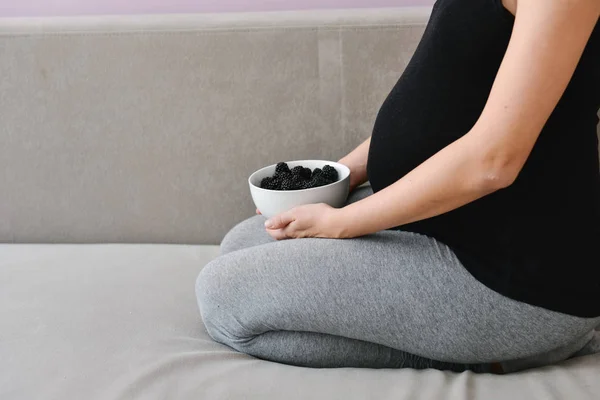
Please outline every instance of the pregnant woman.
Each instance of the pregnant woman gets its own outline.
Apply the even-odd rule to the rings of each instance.
[[[203,321],[213,339],[254,357],[288,364],[313,367],[432,368],[457,371],[508,372],[552,363],[597,351],[600,340],[595,330],[600,324],[600,172],[596,131],[600,101],[600,0],[438,0],[412,59],[379,111],[371,137],[340,161],[351,169],[353,191],[346,206],[337,210],[321,203],[299,207],[267,220],[258,215],[235,226],[222,241],[222,255],[205,267],[197,280],[196,291]],[[373,190],[360,185],[368,180]]]

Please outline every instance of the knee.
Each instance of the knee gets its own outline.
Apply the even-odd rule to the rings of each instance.
[[[247,243],[248,239],[264,231],[264,224],[265,218],[260,215],[257,215],[243,221],[234,226],[224,237],[220,244],[220,254],[224,255],[247,247]]]
[[[223,271],[218,258],[205,266],[200,273],[196,281],[195,289],[198,305],[202,319],[209,334],[212,338],[218,341],[222,335],[221,321],[223,317],[226,306],[225,300],[227,296],[224,296],[226,289],[224,288],[225,284],[222,274]]]
[[[246,334],[237,316],[237,311],[239,304],[235,291],[236,281],[235,277],[231,276],[232,272],[225,261],[226,257],[221,256],[205,266],[197,278],[195,287],[195,291],[202,320],[210,337],[219,342],[235,348],[235,343],[243,341]]]
[[[224,255],[232,252],[238,250],[239,244],[238,236],[239,236],[238,232],[240,228],[240,224],[235,226],[229,231],[228,231],[222,240],[219,247],[220,255]]]

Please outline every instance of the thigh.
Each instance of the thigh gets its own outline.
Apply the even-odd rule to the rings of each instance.
[[[351,240],[309,239],[286,240],[249,248],[225,255],[208,264],[199,276],[197,290],[201,311],[207,327],[224,318],[232,319],[222,325],[236,328],[230,335],[244,341],[265,332],[278,330],[318,332],[376,343],[435,360],[464,363],[490,362],[524,357],[549,351],[585,334],[579,320],[507,299],[479,283],[465,270],[448,247],[428,237],[400,231],[386,231]]]
[[[228,232],[223,239],[220,245],[221,256],[238,250],[274,242],[276,241],[267,233],[264,224],[266,218],[261,215],[257,215],[239,223]]]
[[[266,231],[264,224],[266,220],[263,216],[257,215],[243,221],[232,228],[226,235],[222,241],[220,246],[222,255],[235,251],[264,244],[271,243],[275,241]],[[348,197],[346,204],[350,204],[363,199],[374,193],[370,186],[363,186],[354,190]]]

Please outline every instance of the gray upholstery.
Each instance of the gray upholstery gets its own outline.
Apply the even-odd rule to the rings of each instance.
[[[120,245],[0,245],[0,400],[308,400],[546,400],[550,399],[597,400],[600,392],[600,355],[582,357],[550,367],[504,376],[445,373],[433,370],[314,369],[288,366],[256,359],[233,351],[211,340],[200,320],[194,294],[194,281],[202,267],[218,253],[218,248],[208,246]]]
[[[408,10],[338,11],[168,17],[116,17],[51,19],[0,20],[0,189],[0,242],[71,242],[218,243],[229,227],[254,211],[247,185],[248,175],[262,166],[282,160],[315,158],[337,160],[369,135],[375,113],[407,63],[423,31],[429,8]]]
[[[337,160],[369,135],[378,108],[408,62],[422,33],[430,11],[429,7],[374,10],[346,10],[216,15],[26,19],[0,19],[0,189],[0,242],[59,242],[200,243],[217,244],[230,226],[254,210],[245,180],[255,169],[282,160],[314,158]]]
[[[87,243],[153,243],[157,244],[0,245],[0,400],[235,399],[455,399],[598,399],[600,355],[577,358],[552,367],[505,376],[442,373],[438,371],[338,369],[325,370],[291,367],[254,359],[211,341],[200,321],[194,295],[194,280],[203,266],[219,253],[216,246],[187,246],[181,244],[217,244],[230,226],[254,212],[246,180],[255,169],[280,160],[310,158],[337,159],[369,135],[376,111],[415,50],[430,9],[402,9],[213,15],[28,19],[0,19],[0,242]]]

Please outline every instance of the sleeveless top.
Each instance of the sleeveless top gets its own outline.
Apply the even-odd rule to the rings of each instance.
[[[445,214],[395,228],[433,237],[451,248],[468,271],[484,285],[509,298],[547,309],[582,317],[600,317],[600,171],[597,130],[600,101],[600,27],[597,23],[568,87],[544,127],[525,165],[512,185]],[[372,188],[376,192],[394,183],[438,151],[467,133],[473,126],[482,112],[509,42],[514,22],[514,16],[502,6],[501,0],[437,0],[421,40],[408,65],[380,109],[375,122],[369,152],[367,171]]]

